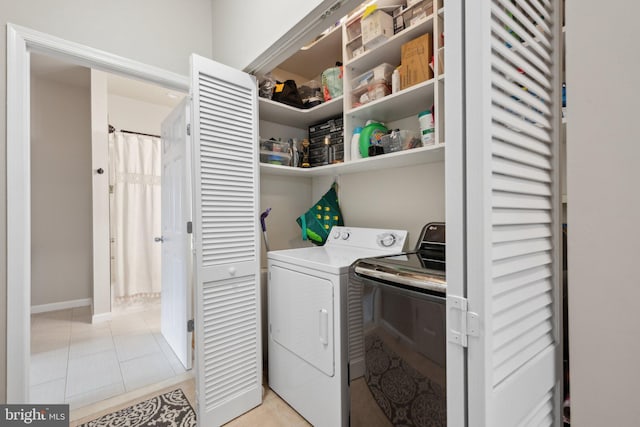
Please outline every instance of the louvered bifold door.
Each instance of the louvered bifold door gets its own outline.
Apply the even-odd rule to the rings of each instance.
[[[193,228],[195,247],[195,306],[196,380],[198,425],[207,427],[221,425],[261,403],[262,391],[261,345],[260,338],[259,251],[258,206],[259,188],[257,154],[257,97],[255,79],[247,74],[193,54],[191,60],[193,108],[192,139],[194,146],[194,219]]]
[[[468,425],[473,426],[499,427],[559,425],[560,379],[558,363],[561,349],[560,306],[560,209],[558,147],[560,143],[560,82],[559,38],[561,34],[558,0],[489,0],[466,2],[465,39],[466,62],[467,260],[467,287],[468,309],[478,315],[479,327],[468,340]]]

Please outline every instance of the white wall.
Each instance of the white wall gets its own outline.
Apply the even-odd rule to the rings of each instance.
[[[214,30],[213,39],[213,59],[238,69],[243,69],[287,32],[297,23],[325,0],[309,0],[302,2],[294,0],[276,0],[252,2],[249,7],[245,2],[234,0],[214,0],[212,4],[212,14]]]
[[[63,84],[32,76],[31,85],[31,172],[32,234],[31,238],[32,254],[32,292],[31,297],[32,305],[38,305],[90,298],[92,293],[92,227],[91,196],[92,192],[91,161],[90,90],[86,85],[81,87]]]
[[[312,178],[296,178],[261,174],[261,196],[260,200],[261,212],[270,207],[272,210],[266,221],[270,250],[278,250],[306,246],[308,242],[302,242],[300,229],[295,220],[311,206],[312,201]],[[260,121],[260,137],[264,139],[281,138],[285,141],[290,138],[296,138],[300,140],[308,137],[307,129],[296,128],[265,121]],[[266,250],[262,244],[262,266],[266,268]]]
[[[108,110],[109,124],[113,125],[117,130],[126,130],[156,135],[161,135],[161,123],[169,114],[173,108],[163,105],[159,105],[127,97],[113,94],[108,94]]]
[[[637,396],[640,382],[640,325],[638,263],[640,256],[640,196],[637,187],[640,180],[640,144],[638,140],[638,110],[640,58],[634,45],[640,13],[640,3],[631,0],[621,1],[603,7],[603,3],[593,0],[566,2],[566,27],[567,104],[568,110],[567,153],[569,320],[571,379],[571,424],[582,427],[639,425],[640,413]]]
[[[377,170],[363,173],[338,176],[340,206],[347,226],[377,228],[389,228],[409,231],[408,241],[404,249],[413,250],[422,228],[428,222],[445,221],[444,194],[444,162],[440,162],[408,167]],[[333,180],[332,176],[315,179],[313,189],[314,201],[328,190]]]
[[[0,83],[0,129],[0,273],[0,306],[3,312],[6,305],[6,226],[6,87],[6,37],[5,26],[8,22],[24,26],[76,42],[183,74],[188,72],[188,58],[191,51],[207,57],[212,57],[212,0],[191,0],[187,2],[179,0],[113,0],[98,7],[95,3],[82,0],[62,0],[55,2],[43,0],[0,1]],[[0,403],[6,400],[6,316],[0,316]]]

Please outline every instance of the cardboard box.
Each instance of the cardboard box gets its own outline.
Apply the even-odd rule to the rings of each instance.
[[[373,12],[365,18],[361,19],[362,40],[363,46],[368,50],[378,46],[389,38],[394,35],[394,25],[393,18],[388,14],[383,11],[378,9]]]
[[[433,12],[433,1],[423,0],[418,4],[413,7],[408,14],[412,15],[406,17],[409,22],[409,26],[417,25],[420,23],[425,21]]]
[[[433,78],[433,73],[429,65],[433,52],[432,38],[430,34],[425,34],[402,45],[401,50],[401,66],[400,70],[401,76],[401,88],[404,89],[427,80]]]

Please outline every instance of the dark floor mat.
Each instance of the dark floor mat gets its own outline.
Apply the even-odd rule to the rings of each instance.
[[[377,403],[394,426],[438,427],[446,425],[446,392],[443,387],[425,377],[392,351],[377,335],[370,335],[365,338],[366,360],[365,379],[369,388]]]

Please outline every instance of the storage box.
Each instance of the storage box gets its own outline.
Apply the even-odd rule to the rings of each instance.
[[[382,137],[380,143],[383,148],[385,154],[417,147],[422,145],[419,137],[414,132],[407,130],[400,130],[398,131],[394,131]]]
[[[414,7],[406,13],[411,15],[404,18],[408,20],[408,25],[411,26],[416,25],[424,21],[432,14],[433,10],[433,0],[423,0],[414,6]]]
[[[291,166],[291,142],[278,141],[273,139],[271,140],[260,140],[260,162],[287,166]]]
[[[391,93],[391,77],[395,67],[387,63],[383,63],[351,80],[352,90],[352,107],[356,107],[381,98]]]
[[[287,166],[291,166],[291,154],[284,152],[277,152],[265,150],[260,150],[260,162],[264,163]]]
[[[359,91],[352,92],[352,108],[360,106],[384,97],[391,94],[391,88],[386,80],[376,80],[365,87],[358,90]]]
[[[393,19],[390,15],[383,11],[378,9],[373,12],[361,20],[362,42],[365,49],[371,49],[383,43],[394,34],[394,29]]]
[[[438,49],[438,74],[443,74],[444,72],[444,47],[442,47]]]
[[[357,91],[361,89],[366,87],[376,81],[383,80],[390,84],[392,74],[395,67],[387,63],[383,63],[351,80],[352,91]]]
[[[401,54],[402,62],[400,70],[401,78],[401,87],[404,89],[432,78],[434,74],[429,66],[432,55],[432,43],[430,34],[426,34],[402,45],[401,50]]]

